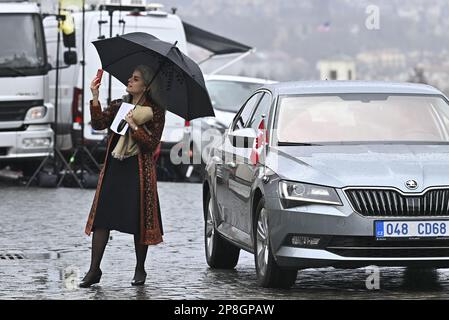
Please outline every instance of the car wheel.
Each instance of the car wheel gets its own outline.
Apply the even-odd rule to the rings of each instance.
[[[205,210],[205,225],[204,229],[205,251],[207,263],[211,268],[224,269],[233,269],[237,264],[239,257],[240,249],[226,240],[216,231],[215,224],[215,219],[213,213],[214,204],[209,192],[208,193]]]
[[[264,199],[261,199],[257,207],[253,227],[253,237],[255,245],[254,255],[257,277],[259,285],[270,288],[289,288],[294,285],[297,277],[297,270],[286,269],[282,268],[277,265],[272,253],[268,228],[268,218],[266,209],[264,207]]]

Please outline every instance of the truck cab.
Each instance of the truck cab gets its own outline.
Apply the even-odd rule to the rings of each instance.
[[[35,3],[21,2],[2,2],[0,8],[0,37],[1,41],[0,52],[0,162],[9,164],[18,162],[18,160],[30,160],[36,163],[48,155],[53,153],[54,135],[52,127],[54,120],[54,106],[49,101],[48,89],[49,85],[48,71],[52,68],[48,63],[45,38],[40,9]]]

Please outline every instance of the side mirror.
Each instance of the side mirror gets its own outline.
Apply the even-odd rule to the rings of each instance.
[[[76,41],[75,32],[69,33],[71,34],[65,34],[64,32],[62,33],[63,37],[63,43],[64,47],[69,48],[75,48],[76,46]]]
[[[256,133],[254,129],[250,128],[243,128],[245,129],[240,129],[236,130],[228,135],[228,138],[233,146],[237,148],[252,148],[256,137]]]
[[[75,51],[68,51],[64,52],[64,63],[67,65],[73,65],[77,63],[77,55]]]

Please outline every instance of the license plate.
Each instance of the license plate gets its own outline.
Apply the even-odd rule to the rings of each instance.
[[[426,221],[375,221],[375,236],[378,238],[412,238],[445,237],[449,236],[449,221],[441,220],[428,220]]]

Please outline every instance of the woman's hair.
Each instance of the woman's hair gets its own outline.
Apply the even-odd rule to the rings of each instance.
[[[155,72],[152,68],[146,65],[138,65],[135,69],[134,71],[139,71],[141,74],[143,78],[145,86],[148,86],[152,80]]]
[[[153,69],[150,67],[146,65],[137,65],[139,66],[135,67],[134,71],[138,71],[141,73],[145,87],[147,87],[151,82],[155,73]],[[149,100],[152,104],[156,104],[155,103],[151,96],[151,91],[149,87],[146,92],[145,95],[146,100]],[[127,94],[122,97],[123,101],[128,103],[132,103],[132,96],[131,94]]]

